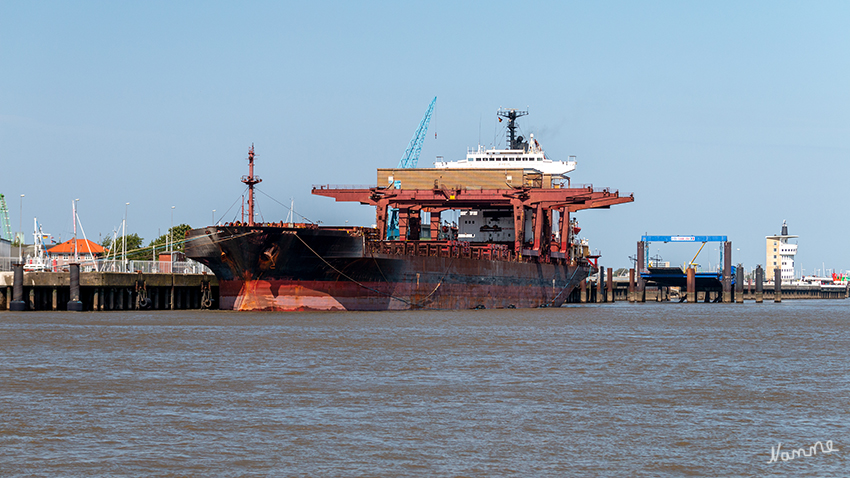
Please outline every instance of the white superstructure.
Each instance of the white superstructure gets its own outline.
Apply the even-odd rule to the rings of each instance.
[[[519,149],[508,149],[504,150],[492,149],[486,149],[480,144],[476,150],[467,151],[466,159],[455,161],[435,162],[435,168],[441,169],[454,168],[473,168],[512,169],[517,168],[534,169],[546,174],[557,176],[562,176],[576,169],[576,163],[575,156],[570,156],[568,161],[554,161],[549,158],[531,134],[527,150]]]
[[[781,268],[781,281],[788,282],[795,280],[795,269],[794,258],[797,252],[797,244],[793,243],[789,243],[789,239],[794,239],[800,237],[795,235],[789,235],[787,225],[784,220],[780,235],[766,236],[766,274],[765,279],[769,281],[773,280],[776,268]]]
[[[461,168],[484,169],[533,169],[545,174],[555,176],[563,176],[576,169],[575,156],[570,156],[568,161],[554,161],[548,158],[537,140],[530,133],[528,141],[517,135],[516,119],[529,113],[525,111],[519,111],[515,109],[500,110],[496,113],[498,117],[508,119],[507,149],[487,149],[480,145],[475,149],[471,149],[467,152],[466,159],[455,161],[438,161],[434,163],[437,169]]]

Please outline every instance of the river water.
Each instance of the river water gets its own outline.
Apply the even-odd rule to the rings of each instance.
[[[60,313],[46,312],[0,313],[0,476],[524,476],[847,476],[850,469],[850,301],[787,301],[780,304],[613,304],[530,310],[424,311],[389,313],[237,313],[220,311]],[[833,451],[771,462],[773,446],[786,451],[832,440]]]

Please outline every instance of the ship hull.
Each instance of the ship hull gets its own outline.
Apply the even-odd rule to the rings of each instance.
[[[296,228],[265,226],[256,227],[230,226],[191,230],[187,236],[186,254],[210,267],[219,279],[220,309],[286,311],[309,310],[359,310],[363,311],[421,309],[522,308],[562,305],[575,287],[592,271],[589,263],[557,264],[496,259],[463,257],[460,253],[443,256],[376,253],[369,248],[362,228]]]

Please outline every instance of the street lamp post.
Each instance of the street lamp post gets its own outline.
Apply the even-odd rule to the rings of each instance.
[[[128,213],[128,207],[130,203],[128,201],[125,205],[125,214],[123,223],[122,228],[122,263],[126,273],[126,224]]]
[[[169,237],[170,247],[169,251],[170,253],[172,263],[173,261],[173,249],[174,251],[173,244],[173,218],[175,206],[171,206],[171,228],[169,231]]]
[[[73,223],[74,231],[74,261],[78,263],[79,261],[78,253],[77,232],[77,202],[80,200],[77,197],[73,202],[73,216],[74,225]]]
[[[212,212],[212,225],[215,225],[215,215],[216,209],[213,209]]]
[[[22,203],[25,196],[24,194],[20,194],[20,203],[19,226],[20,234],[18,238],[19,258],[19,262],[22,263],[23,238],[24,236],[22,226]]]

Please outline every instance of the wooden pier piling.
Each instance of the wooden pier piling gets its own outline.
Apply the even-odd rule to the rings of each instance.
[[[605,269],[600,265],[598,268],[598,277],[596,286],[596,302],[599,303],[604,302],[605,297],[604,294],[604,275]]]
[[[723,265],[722,288],[722,303],[732,303],[732,289],[731,284],[732,280],[731,271],[732,264],[731,260],[732,250],[732,243],[728,241],[723,243]]]
[[[580,303],[586,303],[588,302],[587,297],[588,288],[587,287],[587,279],[585,279],[580,282]]]
[[[80,299],[80,268],[78,263],[72,263],[69,268],[70,276],[69,282],[70,294],[70,299],[67,305],[67,310],[72,311],[83,311],[83,305]]]
[[[22,311],[26,310],[26,304],[23,299],[23,263],[18,263],[13,265],[13,284],[12,301],[11,299],[9,310],[14,311]]]
[[[687,272],[687,281],[686,285],[687,291],[687,303],[696,303],[697,299],[696,289],[695,270],[693,267],[688,267]]]
[[[736,268],[736,273],[735,296],[735,301],[740,304],[744,303],[744,286],[743,288],[744,274],[743,265],[739,263]]]

